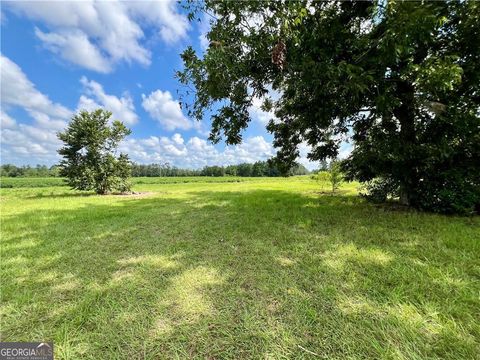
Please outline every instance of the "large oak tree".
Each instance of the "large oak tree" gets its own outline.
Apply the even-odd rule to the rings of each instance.
[[[337,157],[342,140],[353,143],[353,151],[344,164],[347,177],[365,182],[376,180],[375,188],[400,198],[404,204],[441,212],[470,212],[480,201],[480,92],[480,3],[472,1],[408,2],[388,0],[375,2],[253,1],[208,1],[187,3],[191,21],[210,19],[211,29],[207,35],[209,47],[202,55],[189,46],[183,53],[184,69],[177,73],[179,80],[190,88],[184,95],[195,97],[187,104],[190,115],[200,119],[213,110],[211,140],[217,143],[223,136],[228,144],[236,144],[242,141],[242,132],[251,121],[249,110],[255,97],[263,98],[264,110],[274,109],[276,117],[267,125],[278,151],[276,159],[285,171],[293,165],[299,154],[298,147],[304,141],[311,146],[310,159],[319,160]],[[269,95],[272,89],[280,94],[280,99],[273,101]]]

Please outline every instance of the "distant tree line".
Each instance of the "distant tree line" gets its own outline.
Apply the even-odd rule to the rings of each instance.
[[[201,169],[184,169],[171,166],[168,163],[143,165],[144,164],[133,164],[132,169],[132,176],[137,177],[151,177],[164,176],[169,177],[180,176],[212,176],[216,177],[227,176],[254,177],[272,177],[281,176],[280,172],[276,166],[266,161],[258,161],[254,163],[242,163],[237,165],[221,166],[206,166]],[[302,165],[298,165],[290,170],[289,175],[304,175],[309,174],[309,171]]]
[[[37,165],[34,167],[28,165],[19,167],[11,164],[5,164],[0,166],[0,176],[3,177],[59,177],[59,169],[57,165],[52,166],[48,167],[44,165]]]
[[[132,177],[166,177],[189,176],[197,176],[201,175],[200,170],[188,169],[183,169],[173,166],[168,163],[139,164],[133,162],[132,167]]]
[[[229,176],[252,177],[277,177],[282,175],[276,165],[266,161],[258,161],[252,164],[250,163],[243,163],[236,165],[230,165],[225,167],[217,166],[204,167],[201,171],[203,176]],[[304,175],[309,174],[309,171],[302,165],[295,165],[287,175]]]
[[[270,164],[268,161],[258,161],[254,163],[242,163],[237,165],[221,166],[206,166],[201,169],[184,169],[172,166],[168,163],[148,164],[132,164],[132,177],[174,177],[197,176],[212,176],[216,177],[227,176],[254,177],[274,177],[281,176],[280,172],[275,165]],[[57,165],[49,167],[44,165],[28,166],[17,166],[10,164],[6,164],[0,166],[0,177],[59,177],[60,173]],[[289,175],[305,175],[310,172],[302,165],[298,165],[291,169]]]

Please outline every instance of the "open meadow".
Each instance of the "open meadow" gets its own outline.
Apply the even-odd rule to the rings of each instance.
[[[1,337],[3,341],[54,341],[56,359],[314,359],[480,359],[480,218],[435,215],[369,204],[357,195],[357,184],[345,184],[335,196],[308,177],[280,178],[198,178],[133,178],[135,195],[93,195],[70,190],[57,179],[10,179],[12,185],[1,189]]]

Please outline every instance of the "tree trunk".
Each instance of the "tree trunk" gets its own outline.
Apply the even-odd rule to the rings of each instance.
[[[407,206],[411,205],[410,204],[410,197],[407,189],[402,185],[401,185],[400,189],[399,200],[400,204]]]
[[[100,186],[97,190],[97,194],[101,195],[105,195],[108,194],[108,189],[109,191],[107,184],[107,174],[104,173],[101,181]]]
[[[400,124],[400,134],[402,159],[398,165],[400,172],[400,203],[407,206],[411,205],[414,200],[415,189],[417,182],[417,178],[415,154],[416,135],[415,124],[414,86],[406,81],[397,81],[397,95],[401,102],[399,106],[392,111]]]

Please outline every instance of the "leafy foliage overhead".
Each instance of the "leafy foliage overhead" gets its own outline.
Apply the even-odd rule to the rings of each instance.
[[[117,158],[116,153],[119,143],[132,132],[122,123],[116,120],[109,124],[109,119],[113,113],[99,109],[92,112],[82,111],[73,117],[66,130],[58,134],[59,139],[64,142],[64,146],[57,152],[65,158],[60,162],[60,175],[67,177],[67,181],[72,188],[80,190],[94,190],[99,194],[106,194],[114,190],[125,192],[130,191],[130,184],[128,180],[131,172],[131,164],[127,155],[122,153]]]
[[[210,45],[201,56],[190,46],[182,53],[185,68],[177,73],[179,80],[190,88],[185,95],[194,95],[194,100],[186,105],[191,116],[201,120],[208,111],[213,111],[210,141],[217,142],[224,137],[228,144],[236,144],[242,141],[242,132],[251,121],[249,110],[255,98],[263,98],[263,110],[274,110],[276,117],[270,121],[267,128],[274,136],[274,145],[278,149],[276,160],[284,171],[293,166],[299,154],[298,146],[304,141],[311,146],[310,159],[317,160],[337,157],[342,141],[351,141],[355,148],[343,166],[348,178],[363,181],[386,179],[406,204],[441,212],[471,211],[480,201],[479,179],[480,165],[480,46],[480,3],[472,1],[377,1],[329,2],[294,1],[290,2],[266,1],[207,1],[203,3],[191,2],[187,4],[191,21],[203,19],[204,14],[211,19],[211,29],[207,35]],[[280,98],[274,101],[270,95],[270,89],[280,93]]]

